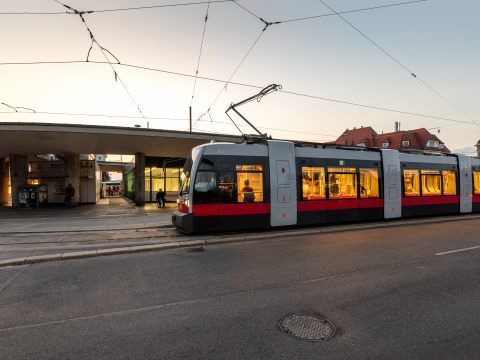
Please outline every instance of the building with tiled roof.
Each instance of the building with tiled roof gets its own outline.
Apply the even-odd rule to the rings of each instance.
[[[416,150],[447,153],[451,153],[445,145],[437,136],[429,132],[427,129],[423,128],[413,130],[403,131],[399,130],[394,132],[378,134],[372,127],[362,127],[345,130],[334,143],[338,145],[359,146],[378,148],[404,150]]]

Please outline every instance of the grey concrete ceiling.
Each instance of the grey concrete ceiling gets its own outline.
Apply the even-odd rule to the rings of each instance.
[[[209,134],[150,129],[97,126],[29,123],[0,123],[0,158],[9,154],[61,154],[67,152],[83,154],[133,154],[140,152],[148,156],[171,157],[185,157],[193,147],[213,140],[217,142],[241,142],[239,136]]]

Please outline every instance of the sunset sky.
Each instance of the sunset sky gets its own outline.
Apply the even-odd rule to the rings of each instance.
[[[473,0],[433,0],[341,15],[394,57],[395,61],[373,45],[336,15],[272,25],[262,33],[264,25],[255,15],[272,22],[332,13],[320,0],[238,0],[241,7],[229,1],[210,3],[198,76],[227,81],[256,39],[262,35],[231,81],[263,87],[272,83],[281,84],[285,91],[439,117],[444,120],[384,111],[278,92],[239,108],[255,125],[277,138],[332,141],[348,127],[372,126],[378,132],[394,131],[394,121],[400,121],[403,130],[426,127],[436,134],[452,149],[468,148],[480,139],[480,47],[480,2]],[[109,117],[57,115],[18,113],[0,104],[0,122],[13,121],[103,124],[121,126],[146,125],[147,120],[140,118],[137,103],[154,128],[187,130],[188,109],[192,102],[195,130],[228,133],[237,132],[224,113],[228,105],[258,92],[256,88],[229,84],[212,107],[209,114],[196,121],[207,110],[225,83],[198,79],[193,101],[194,78],[116,65],[117,81],[109,64],[84,63],[90,44],[90,37],[79,16],[74,14],[4,14],[15,12],[65,12],[65,8],[52,0],[2,0],[0,4],[1,49],[0,54],[0,102],[41,112],[120,116]],[[118,58],[121,63],[193,75],[197,67],[207,5],[207,4],[85,14],[84,18],[98,42]],[[65,0],[66,4],[79,10],[97,10],[194,2],[203,0]],[[337,12],[397,3],[403,0],[324,0]],[[68,64],[12,65],[7,63],[80,61]],[[93,61],[106,61],[95,45],[89,57]],[[399,63],[416,74],[417,78],[409,74]],[[131,98],[120,82],[125,83]]]

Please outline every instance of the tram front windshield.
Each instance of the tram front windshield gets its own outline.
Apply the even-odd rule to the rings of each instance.
[[[180,195],[187,194],[189,193],[191,174],[191,170],[193,162],[191,157],[188,157],[182,170],[181,171],[180,178],[181,182],[180,191]]]

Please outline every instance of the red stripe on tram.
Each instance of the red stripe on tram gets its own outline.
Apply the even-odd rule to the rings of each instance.
[[[412,206],[431,205],[454,204],[459,204],[460,200],[459,196],[430,196],[432,197],[425,196],[420,197],[402,197],[402,206]]]
[[[202,216],[212,216],[245,215],[266,214],[270,214],[270,203],[240,203],[238,204],[213,204],[193,205],[193,215],[201,217]]]
[[[384,206],[384,200],[380,198],[374,198],[368,199],[341,199],[319,200],[312,200],[302,201],[298,202],[297,206],[298,212],[318,211],[335,210],[355,209],[360,208],[360,209],[367,208],[380,208]]]

